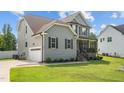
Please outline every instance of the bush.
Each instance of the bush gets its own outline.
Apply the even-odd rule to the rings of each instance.
[[[55,59],[51,62],[55,63],[53,62],[58,62],[60,60],[57,59]]]
[[[61,58],[60,57],[59,62],[64,62],[64,60],[65,59]]]
[[[19,59],[19,55],[13,55],[12,58],[15,59]]]
[[[74,58],[70,58],[70,61],[74,61],[75,59]]]
[[[99,57],[100,60],[104,59],[102,58],[104,57]]]
[[[65,58],[65,62],[68,62],[70,60],[66,59]]]
[[[102,60],[103,58],[104,57],[97,56],[97,60]]]
[[[75,57],[77,58],[73,61],[79,61],[78,57]]]
[[[47,58],[46,59],[47,64],[48,63],[52,63],[52,59],[49,57]]]

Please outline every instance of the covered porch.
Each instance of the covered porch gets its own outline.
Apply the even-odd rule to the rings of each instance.
[[[96,52],[97,48],[97,40],[85,39],[78,39],[77,42],[77,51],[81,53],[82,52]]]
[[[78,39],[77,42],[77,56],[78,60],[83,60],[92,59],[96,58],[97,48],[97,40],[86,39],[80,38],[82,39]]]

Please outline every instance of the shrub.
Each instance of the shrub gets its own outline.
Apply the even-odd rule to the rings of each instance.
[[[12,58],[15,59],[19,59],[19,55],[13,55]]]
[[[102,60],[103,58],[104,57],[97,56],[97,60]]]
[[[52,60],[49,56],[47,59],[46,57],[46,62],[49,63],[53,62],[52,61]]]
[[[74,60],[75,61],[79,61],[77,56]]]
[[[70,60],[66,59],[65,58],[65,62],[68,62]]]
[[[100,60],[104,59],[102,58],[104,57],[99,57]]]
[[[70,58],[70,61],[74,61],[75,59],[74,58]]]
[[[65,59],[61,58],[60,57],[59,62],[64,62],[64,60]]]
[[[60,60],[57,59],[55,59],[51,62],[55,63],[53,62],[58,62]]]

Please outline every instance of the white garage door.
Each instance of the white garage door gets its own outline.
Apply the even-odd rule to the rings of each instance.
[[[41,52],[41,48],[30,48],[29,51],[29,60],[36,61],[37,62],[41,62],[42,58]]]

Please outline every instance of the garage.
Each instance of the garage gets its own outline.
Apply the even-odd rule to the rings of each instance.
[[[30,48],[29,51],[29,60],[37,62],[41,62],[42,58],[41,48]]]

